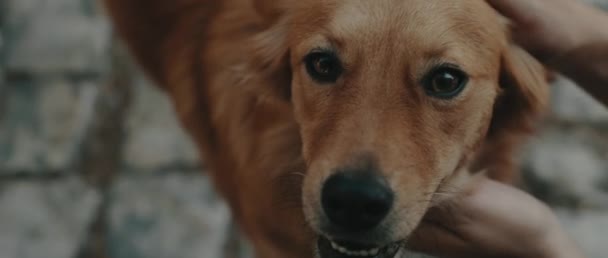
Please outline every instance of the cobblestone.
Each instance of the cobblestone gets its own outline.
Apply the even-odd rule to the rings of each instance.
[[[230,222],[230,214],[226,205],[219,200],[206,178],[199,174],[189,174],[172,173],[159,176],[127,176],[119,180],[111,192],[112,203],[109,209],[110,226],[109,231],[109,244],[110,256],[114,258],[216,258],[223,257],[223,247],[226,240]]]
[[[0,257],[7,258],[68,258],[73,256],[88,233],[88,226],[100,200],[100,195],[93,189],[87,186],[77,178],[72,177],[50,182],[41,181],[33,182],[0,182],[0,234]]]
[[[604,258],[608,249],[606,246],[606,232],[608,232],[608,212],[593,212],[573,213],[572,211],[562,210],[558,210],[557,212],[565,228],[574,240],[581,248],[587,258]]]
[[[103,17],[96,13],[94,2],[88,1],[64,0],[6,0],[5,21],[6,46],[7,56],[6,65],[8,70],[32,73],[43,74],[62,72],[94,72],[103,70],[104,64],[108,65],[107,53],[109,46],[109,24]]]
[[[129,112],[126,123],[127,129],[127,140],[125,146],[125,163],[130,167],[141,171],[152,170],[163,167],[182,166],[194,167],[199,165],[199,160],[198,153],[190,137],[184,134],[180,127],[168,98],[159,90],[140,76],[136,83],[133,103]]]
[[[93,119],[91,115],[97,88],[89,83],[72,83],[59,77],[37,81],[25,81],[9,83],[5,90],[7,94],[3,117],[0,121],[0,173],[36,173],[36,171],[59,171],[67,169],[78,150],[78,146],[82,142],[87,127]]]
[[[608,123],[608,108],[607,108],[591,97],[585,92],[570,81],[565,79],[561,79],[552,86],[552,105],[553,115],[561,119],[579,122],[601,122]]]
[[[524,166],[525,176],[532,185],[532,191],[539,197],[546,201],[555,205],[564,205],[577,209],[585,208],[594,209],[608,209],[608,194],[603,188],[601,183],[608,178],[608,132],[589,128],[565,127],[554,126],[546,128],[544,132],[530,144],[530,148],[524,156]]]

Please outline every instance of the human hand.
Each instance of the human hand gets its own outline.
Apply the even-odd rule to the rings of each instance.
[[[446,206],[432,210],[425,218],[409,242],[410,247],[414,250],[443,257],[495,257],[576,258],[583,257],[563,231],[558,220],[549,207],[527,194],[513,187],[483,178],[473,190],[460,198],[454,200]]]
[[[569,52],[587,44],[604,41],[608,43],[608,15],[578,0],[487,0],[488,3],[512,21],[514,40],[540,60],[544,62],[550,62]]]

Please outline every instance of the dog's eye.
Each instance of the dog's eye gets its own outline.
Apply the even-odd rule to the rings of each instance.
[[[342,67],[340,62],[336,55],[330,52],[313,52],[306,56],[304,61],[308,73],[312,79],[320,83],[333,83],[337,81],[342,72]]]
[[[452,98],[458,95],[464,88],[468,82],[468,78],[466,74],[462,71],[456,68],[449,66],[444,66],[435,69],[430,73],[425,80],[424,84],[425,88],[427,94],[434,97],[446,99]]]

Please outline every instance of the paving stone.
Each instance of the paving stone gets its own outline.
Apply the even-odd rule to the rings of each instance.
[[[0,10],[0,124],[2,120],[5,108],[6,101],[7,95],[7,88],[5,78],[5,70],[4,72],[5,66],[4,64],[5,60],[5,52],[4,35],[2,27],[2,22],[3,12],[4,11]],[[0,3],[0,8],[1,10],[4,4]]]
[[[133,101],[126,121],[127,127],[127,140],[125,144],[125,163],[132,168],[140,170],[152,170],[164,167],[169,167],[177,165],[195,166],[200,163],[198,153],[194,144],[190,137],[186,135],[177,120],[171,104],[167,97],[156,87],[140,76],[136,84]]]
[[[94,190],[88,187],[80,181],[74,178],[69,178],[51,182],[22,182],[0,183],[0,234],[0,257],[7,258],[70,258],[76,253],[87,232],[88,226],[92,220],[101,196]]]
[[[573,213],[567,210],[558,210],[557,213],[564,227],[571,237],[578,245],[582,250],[587,258],[605,258],[608,251],[608,246],[606,240],[606,232],[608,232],[608,212],[601,212],[589,211],[578,213]]]
[[[112,204],[109,208],[110,227],[109,232],[109,253],[112,258],[221,258],[228,233],[231,219],[228,207],[217,196],[209,183],[207,178],[198,174],[180,174],[174,173],[161,176],[156,176],[137,174],[121,178],[111,191]]]
[[[110,28],[108,22],[95,12],[93,1],[58,0],[6,0],[6,8],[5,27],[7,54],[6,66],[9,70],[32,73],[81,72],[97,71],[107,63],[107,51],[110,41]]]
[[[25,81],[12,83],[7,86],[7,95],[3,117],[0,121],[0,173],[47,171],[63,170],[67,169],[78,150],[79,145],[83,139],[88,125],[93,118],[92,111],[97,90],[95,86],[89,83],[74,84],[61,78],[50,78],[39,81]]]
[[[578,122],[608,122],[608,109],[590,96],[580,88],[570,81],[565,79],[561,79],[552,86],[552,107],[553,115],[561,119]]]
[[[608,131],[590,128],[568,127],[562,128],[555,126],[548,128],[536,139],[532,142],[523,156],[525,176],[532,187],[531,191],[540,198],[554,205],[565,205],[574,209],[583,208],[608,209],[608,194],[603,184],[608,178]]]
[[[0,123],[1,125],[3,119],[6,108],[7,98],[7,89],[8,91],[7,85],[5,81],[4,75],[4,71],[2,66],[1,53],[2,50],[0,46]]]

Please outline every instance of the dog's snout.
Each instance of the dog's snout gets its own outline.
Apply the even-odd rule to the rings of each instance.
[[[380,224],[390,211],[393,204],[394,197],[393,193],[382,178],[374,173],[354,172],[340,172],[330,177],[325,183],[322,189],[321,197],[322,207],[331,224],[343,231],[350,232],[359,232],[373,229]]]

